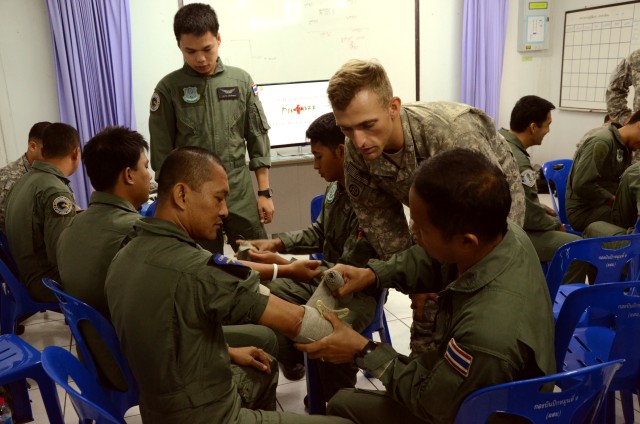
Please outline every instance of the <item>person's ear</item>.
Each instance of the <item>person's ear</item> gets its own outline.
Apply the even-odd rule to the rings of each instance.
[[[390,117],[395,120],[399,115],[401,107],[401,101],[399,97],[391,97],[389,105],[389,109]]]
[[[345,149],[345,145],[343,144],[339,144],[335,151],[336,157],[341,160],[344,160]]]
[[[126,185],[132,185],[134,184],[133,171],[134,171],[131,167],[127,167],[122,171],[123,175],[123,179]]]
[[[172,191],[172,197],[174,202],[179,209],[183,210],[187,209],[187,205],[189,196],[190,188],[186,184],[179,182],[173,186]]]
[[[465,233],[461,235],[461,237],[462,245],[466,248],[476,249],[479,245],[479,240],[477,236],[475,234],[471,233]]]

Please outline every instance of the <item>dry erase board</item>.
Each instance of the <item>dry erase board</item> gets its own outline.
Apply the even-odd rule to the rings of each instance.
[[[615,69],[620,60],[628,56],[630,52],[640,48],[640,1],[633,1],[605,6],[571,11],[566,11],[565,16],[560,107],[589,111],[606,111],[605,95],[611,72]]]
[[[227,64],[243,68],[251,74],[255,82],[259,84],[329,79],[338,68],[349,59],[378,59],[388,72],[394,91],[404,101],[416,100],[416,50],[415,23],[416,9],[415,0],[397,0],[391,3],[385,0],[197,0],[211,5],[219,16],[221,41],[220,57]],[[185,5],[196,1],[186,0]]]

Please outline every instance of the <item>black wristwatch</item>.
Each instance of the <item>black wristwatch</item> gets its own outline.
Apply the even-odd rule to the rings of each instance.
[[[359,368],[364,369],[364,360],[365,356],[373,351],[378,347],[378,343],[375,342],[371,340],[369,340],[362,350],[357,353],[354,357],[354,361],[356,365]]]
[[[269,188],[265,190],[258,190],[257,192],[258,196],[263,196],[269,198],[271,198],[273,195],[273,190],[270,188]]]

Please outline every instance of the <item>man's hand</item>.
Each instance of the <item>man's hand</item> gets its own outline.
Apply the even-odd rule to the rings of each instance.
[[[281,273],[283,277],[286,277],[298,282],[305,282],[310,280],[321,274],[322,270],[320,269],[321,261],[315,260],[298,260],[280,267],[282,271]]]
[[[337,364],[347,363],[351,363],[356,353],[362,350],[368,342],[366,338],[346,325],[333,313],[325,313],[324,316],[334,327],[334,331],[329,335],[315,342],[308,344],[294,344],[299,351],[307,352],[310,358],[329,362]]]
[[[258,208],[258,212],[260,219],[261,223],[266,224],[271,223],[272,221],[275,210],[274,205],[272,199],[265,196],[258,196],[258,202],[257,200]]]
[[[260,251],[280,252],[284,251],[285,246],[281,239],[277,238],[272,239],[267,239],[249,240],[246,241],[250,242],[254,246]],[[236,240],[236,244],[239,245],[245,241],[245,240]]]
[[[360,268],[348,265],[339,264],[330,269],[339,272],[342,276],[345,284],[333,295],[337,297],[342,297],[352,293],[356,293],[362,291],[367,287],[376,284],[377,278],[374,272],[368,268]]]
[[[231,362],[240,366],[249,366],[269,374],[271,373],[270,365],[272,361],[269,357],[263,350],[256,347],[251,346],[249,347],[245,347],[235,348],[229,347],[228,351]]]
[[[566,232],[566,228],[565,224],[561,224],[559,228],[558,227],[558,231],[565,232]]]
[[[615,195],[606,200],[605,203],[606,204],[609,206],[613,207],[614,204],[616,199],[616,197]]]
[[[555,217],[557,216],[557,214],[555,210],[546,205],[544,205],[546,212],[549,215]]]
[[[276,253],[268,251],[254,251],[250,250],[249,253],[249,257],[251,261],[259,263],[268,264],[288,265],[290,262],[286,259]]]
[[[415,293],[409,295],[411,302],[411,308],[415,311],[414,315],[414,319],[419,322],[425,322],[425,306],[428,300],[432,300],[437,302],[437,293]]]

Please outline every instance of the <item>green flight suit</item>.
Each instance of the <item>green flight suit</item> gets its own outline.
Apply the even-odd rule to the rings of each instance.
[[[42,278],[47,277],[59,281],[56,254],[56,245],[60,234],[76,214],[76,206],[73,193],[69,186],[69,181],[58,168],[47,162],[34,161],[31,170],[15,184],[8,195],[6,209],[7,237],[10,249],[19,271],[21,283],[25,284],[32,298],[42,302],[58,302],[51,291],[43,285]]]
[[[565,197],[568,220],[572,227],[578,231],[583,231],[591,223],[597,221],[611,221],[612,207],[605,203],[616,193],[622,174],[631,163],[632,156],[630,151],[621,139],[618,129],[611,125],[586,141],[576,152],[567,182]]]
[[[188,422],[193,424],[204,423],[318,423],[345,422],[333,417],[308,417],[270,411],[253,411],[241,407],[241,399],[232,379],[228,353],[221,323],[259,322],[269,298],[259,294],[259,275],[248,268],[202,249],[195,241],[173,223],[158,219],[141,219],[136,226],[137,236],[117,253],[108,272],[105,291],[113,323],[141,391],[140,410],[144,423]]]
[[[61,234],[57,246],[58,267],[60,272],[60,283],[68,294],[89,304],[110,320],[109,309],[106,300],[104,287],[108,269],[114,256],[134,235],[133,229],[140,216],[129,202],[115,195],[100,191],[94,191],[91,196],[89,208],[74,218]],[[275,402],[271,405],[263,399],[265,393],[277,386],[277,363],[273,362],[273,373],[269,375],[248,367],[242,367],[232,364],[233,377],[242,398],[243,407],[275,409]],[[117,365],[108,351],[100,335],[85,321],[81,321],[80,330],[83,334],[105,384],[125,390],[126,385]],[[234,326],[223,326],[223,332],[230,347],[255,346],[261,348],[273,356],[277,355],[278,349],[276,336],[272,330],[263,326],[249,324]]]
[[[613,208],[610,222],[600,221],[595,222],[588,226],[585,232],[585,236],[592,237],[596,237],[620,235],[634,232],[640,205],[640,163],[635,163],[627,168],[621,178]]]
[[[328,185],[320,214],[315,222],[306,229],[277,234],[285,246],[286,253],[298,254],[323,253],[323,268],[327,269],[339,262],[361,267],[371,258],[377,257],[375,251],[363,233],[344,187],[335,181]],[[353,364],[334,364],[315,360],[326,402],[340,389],[355,386],[358,368]],[[377,292],[367,291],[356,294],[349,304],[350,313],[343,319],[359,332],[363,330],[371,323],[377,304]],[[298,283],[290,279],[282,278],[266,284],[273,294],[294,304],[306,304],[313,294],[320,281],[319,277],[308,283]],[[302,353],[294,348],[291,341],[281,334],[278,334],[280,348],[279,361],[291,365],[304,362]]]
[[[185,63],[182,68],[167,75],[157,85],[151,100],[149,121],[151,164],[154,171],[160,172],[162,163],[174,148],[185,146],[198,146],[214,152],[220,157],[226,168],[230,190],[227,201],[229,216],[225,219],[223,227],[232,247],[237,250],[235,239],[266,239],[266,233],[258,215],[256,196],[251,180],[250,172],[262,167],[270,167],[270,142],[267,134],[269,127],[251,77],[242,69],[224,65],[219,57],[214,75],[203,77]],[[204,243],[208,249],[219,253],[223,253],[223,237],[219,236],[213,243]],[[249,159],[248,168],[245,157],[248,150]]]
[[[386,393],[350,389],[341,391],[329,402],[328,412],[353,419],[357,423],[367,424],[397,422],[452,423],[463,398],[480,388],[511,381],[536,377],[555,372],[554,345],[554,320],[547,286],[534,249],[525,232],[512,222],[503,240],[487,255],[456,279],[456,267],[435,262],[417,245],[385,262],[373,260],[368,265],[376,274],[379,286],[393,288],[407,293],[424,291],[439,292],[439,310],[436,320],[437,350],[426,352],[411,360],[395,352],[390,345],[383,345],[364,357],[364,368],[380,379],[387,389]]]
[[[535,172],[532,167],[528,153],[516,135],[503,127],[499,132],[507,140],[518,165],[525,196],[525,219],[523,227],[533,244],[540,261],[547,262],[551,260],[557,249],[566,243],[581,239],[576,235],[559,231],[562,224],[558,219],[548,214],[545,207],[539,202]]]

